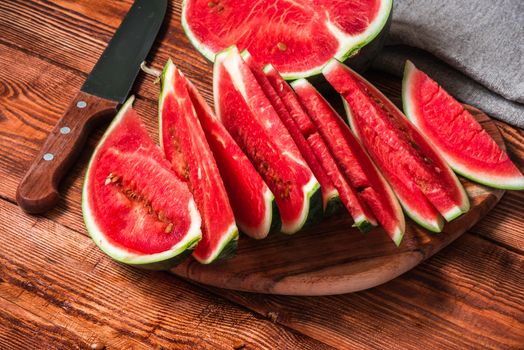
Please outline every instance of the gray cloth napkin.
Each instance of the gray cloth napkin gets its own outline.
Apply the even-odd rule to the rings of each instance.
[[[386,71],[401,76],[405,59],[411,60],[459,100],[482,109],[489,115],[524,129],[524,0],[395,0],[393,11],[393,18],[389,37],[385,47],[373,64],[374,68]]]

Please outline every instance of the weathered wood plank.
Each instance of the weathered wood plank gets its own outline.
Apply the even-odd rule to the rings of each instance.
[[[524,258],[520,255],[507,250],[481,238],[466,234],[434,257],[406,274],[386,284],[367,291],[331,297],[285,297],[236,292],[209,288],[215,293],[296,330],[338,348],[360,348],[364,343],[366,348],[393,349],[520,349],[524,343],[524,290],[522,286],[522,276],[518,271],[524,271]]]
[[[94,342],[104,343],[109,349],[152,348],[159,345],[165,348],[232,349],[235,344],[245,344],[246,348],[283,349],[329,349],[326,345],[266,320],[166,273],[143,271],[119,265],[108,259],[94,244],[90,239],[47,219],[31,217],[22,213],[12,204],[0,199],[0,230],[2,234],[0,253],[0,339],[3,348],[86,348]]]
[[[35,57],[11,47],[0,44],[0,64],[12,68],[0,71],[0,143],[0,173],[3,177],[0,187],[0,196],[14,201],[16,187],[24,172],[48,133],[82,83],[82,76],[39,58]],[[524,232],[520,211],[523,193],[510,191],[489,215],[475,227],[472,231],[516,249],[523,250]],[[64,196],[57,209],[50,212],[47,216],[75,230],[83,232],[80,205],[80,190],[83,174],[94,144],[100,135],[100,131],[91,138],[79,161],[66,179],[62,187]],[[509,150],[520,166],[524,169],[524,137],[522,131],[507,126],[502,129]],[[156,104],[150,101],[139,99],[136,105],[152,136],[156,139]],[[370,75],[389,96],[399,96],[399,82],[381,74],[374,73]],[[151,89],[158,89],[151,82],[152,78],[148,77]]]
[[[493,333],[491,327],[501,323],[484,323],[484,317],[491,321],[497,312],[487,300],[490,293],[496,301],[507,296],[508,280],[513,281],[523,267],[514,263],[514,255],[476,238],[467,236],[419,268],[385,286],[354,295],[328,298],[287,298],[256,296],[239,293],[249,307],[256,308],[261,313],[300,330],[305,329],[312,334],[325,333],[322,337],[329,338],[340,347],[368,345],[378,347],[400,347],[399,338],[411,334],[412,345],[427,344],[425,340],[435,337],[447,348],[455,344],[445,340],[447,327],[462,331],[472,323],[477,333],[485,325],[481,341]],[[17,183],[23,171],[46,133],[65,107],[67,94],[73,95],[109,39],[130,1],[105,3],[94,12],[92,7],[101,1],[91,1],[88,6],[76,1],[60,1],[51,2],[0,1],[0,41],[11,48],[19,48],[37,54],[41,59],[13,56],[9,70],[1,70],[9,79],[0,76],[0,196],[12,201]],[[522,193],[510,192],[493,212],[473,230],[496,241],[521,249],[524,238],[521,210],[522,206]],[[210,83],[209,65],[196,51],[183,49],[187,41],[179,29],[176,2],[170,21],[173,25],[165,28],[163,36],[171,36],[173,29],[179,42],[172,40],[150,56],[157,68],[168,55],[175,56],[175,60],[190,77],[199,77],[197,84],[210,97]],[[66,183],[66,200],[60,204],[61,208],[52,212],[49,217],[83,232],[83,228],[79,208],[79,187],[90,146]],[[509,143],[510,154],[516,156],[522,168],[524,156],[522,131],[499,124],[508,129],[503,131]],[[20,306],[9,307],[2,303],[2,319],[15,316],[18,322],[40,317],[24,313]],[[390,94],[398,94],[399,80],[394,83],[380,75],[371,80]],[[149,98],[155,98],[158,91],[147,83],[140,82],[137,91]],[[522,318],[505,326],[512,342],[516,331],[522,331]],[[154,105],[139,101],[138,107],[147,118],[154,119]],[[39,338],[32,332],[13,328],[8,329],[14,338],[28,336]],[[162,278],[146,278],[164,283],[166,278],[176,284],[173,278],[162,275]],[[4,68],[5,47],[0,47],[0,63]],[[103,265],[104,277],[114,273],[108,265]],[[19,213],[15,208],[4,214],[17,218]],[[507,345],[504,341],[486,342],[488,347],[498,344]],[[475,300],[480,289],[484,298],[482,303]],[[45,269],[53,268],[54,261],[45,263]],[[75,240],[84,240],[83,236],[71,234]],[[476,286],[478,275],[482,275],[481,284]],[[460,289],[453,282],[458,280],[462,282]],[[519,299],[522,306],[522,293],[515,293]],[[522,290],[520,282],[515,288],[517,292]],[[113,264],[104,257],[101,263]],[[474,311],[469,311],[470,304],[478,308]],[[453,321],[454,317],[462,317],[461,321]],[[450,338],[458,338],[456,330]],[[42,321],[42,325],[53,326],[48,322]],[[477,347],[480,342],[465,347]],[[49,98],[58,102],[46,103]],[[474,255],[470,259],[460,255]],[[14,339],[12,344],[24,340]],[[323,310],[322,316],[314,313]],[[523,309],[515,308],[521,315]],[[6,283],[0,280],[0,288]],[[342,327],[346,334],[338,332]],[[467,342],[458,340],[457,345]],[[355,333],[346,333],[355,328]],[[504,292],[498,291],[500,284]]]
[[[28,50],[37,55],[85,76],[92,68],[125,14],[131,5],[131,1],[121,2],[112,2],[108,9],[106,1],[100,0],[90,1],[89,4],[81,1],[32,1],[15,0],[0,3],[0,31],[2,35],[0,42]],[[211,65],[191,46],[180,25],[180,0],[170,3],[163,27],[148,59],[156,68],[160,68],[169,56],[190,78],[194,78],[198,88],[203,89],[207,98],[211,98]],[[147,97],[156,99],[159,93],[156,89],[145,88],[144,75],[140,75],[134,90]]]

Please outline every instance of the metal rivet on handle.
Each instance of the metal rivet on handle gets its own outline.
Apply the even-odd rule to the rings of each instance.
[[[65,126],[65,127],[60,128],[60,133],[62,134],[66,134],[70,133],[71,129],[69,127]]]
[[[45,155],[44,153],[43,159],[46,161],[50,161],[54,159],[54,155],[50,153],[46,153]]]
[[[86,102],[81,100],[82,101],[78,101],[76,106],[79,108],[84,108],[88,105],[87,104]]]

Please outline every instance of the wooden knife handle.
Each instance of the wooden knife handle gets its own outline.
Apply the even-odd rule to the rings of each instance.
[[[115,113],[118,102],[108,100],[80,91],[70,105],[68,109],[52,130],[36,158],[18,186],[16,197],[18,203],[23,210],[29,213],[36,214],[46,212],[55,206],[59,198],[59,194],[57,188],[60,181],[73,162],[78,156],[84,145],[88,135],[94,124],[104,117]]]

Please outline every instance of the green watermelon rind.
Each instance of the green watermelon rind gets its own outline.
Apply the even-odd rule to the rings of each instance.
[[[450,167],[448,173],[459,190],[461,194],[461,199],[462,205],[458,206],[456,205],[445,213],[441,215],[449,222],[469,211],[470,207],[469,199],[465,190],[460,181]],[[387,97],[380,91],[359,74],[353,71],[348,67],[346,67],[351,73],[363,81],[367,86],[375,94],[387,101]],[[352,129],[359,139],[361,140],[361,138],[350,119],[351,114],[348,106],[345,100],[343,98],[344,107],[346,111],[348,121]],[[331,66],[334,64],[343,64],[336,59],[332,59],[326,65],[323,70],[324,72],[329,71]],[[442,163],[446,166],[446,161],[440,156],[438,151],[434,148],[432,144],[428,142],[429,146],[432,147],[436,156],[441,158]],[[405,115],[392,103],[391,105],[399,115]]]
[[[210,50],[197,39],[193,34],[192,30],[191,30],[187,21],[186,12],[187,0],[183,0],[182,2],[181,21],[182,27],[186,35],[193,46],[207,59],[213,63],[217,53],[214,53]]]
[[[478,183],[495,188],[511,190],[524,190],[524,176],[514,177],[506,177],[502,176],[498,178],[494,178],[489,176],[484,177],[471,172],[465,167],[455,162],[443,152],[441,154],[447,163],[455,172],[464,177]],[[411,61],[407,60],[405,64],[402,86],[402,100],[404,113],[415,127],[423,134],[425,134],[419,123],[419,119],[413,109],[412,104],[413,104],[409,88],[412,74],[416,68]],[[438,149],[429,136],[425,138],[433,145],[435,149]]]
[[[94,151],[89,162],[85,175],[82,193],[82,208],[85,225],[90,236],[97,246],[106,254],[116,261],[144,269],[157,270],[167,270],[176,265],[186,258],[191,252],[201,238],[200,221],[198,212],[194,199],[189,202],[189,211],[192,219],[192,223],[184,238],[170,249],[161,253],[149,254],[138,254],[130,253],[123,248],[118,247],[110,243],[106,238],[97,225],[92,214],[92,210],[89,204],[88,196],[90,191],[88,182],[94,161],[99,151],[104,145],[106,139],[120,122],[128,109],[132,107],[134,96],[131,96],[120,109],[102,137]]]
[[[414,221],[419,225],[432,232],[438,233],[442,231],[444,223],[441,219],[433,223],[421,217],[414,212],[410,207],[410,206],[397,196],[396,196],[405,213]],[[361,136],[356,129],[354,125],[354,121],[349,107],[346,100],[341,96],[342,102],[346,113],[347,121],[350,127],[353,131],[357,138],[362,142]],[[384,177],[380,170],[379,171],[382,177]],[[385,177],[383,181],[387,181]]]
[[[360,216],[354,219],[354,224],[351,226],[357,228],[363,233],[369,232],[377,226],[377,223],[373,224],[370,220],[363,215]],[[375,165],[370,158],[371,163],[375,166],[377,173],[381,180],[385,185],[386,190],[388,191],[388,195],[397,200],[393,200],[393,206],[395,207],[395,211],[402,213],[402,210],[398,204],[398,199],[388,183],[376,165]],[[404,219],[402,214],[402,218],[400,221],[400,227],[398,227],[394,235],[393,240],[396,245],[399,246],[403,238],[405,230],[405,224]],[[311,85],[306,79],[298,79],[290,84],[293,88],[300,85],[306,84]],[[347,107],[345,104],[344,106],[346,109]],[[348,112],[347,108],[345,112]],[[345,102],[343,98],[343,102]]]
[[[307,196],[307,200],[308,212],[305,220],[300,227],[300,229],[308,227],[321,221],[324,215],[324,208],[322,196],[321,187],[317,180],[313,177],[311,181],[315,181],[316,183],[312,190],[307,191],[308,184],[303,188],[306,188],[305,196]]]
[[[319,212],[316,208],[320,207],[320,217],[322,217],[322,209],[323,205],[320,190],[320,186],[317,180],[312,173],[308,182],[302,188],[304,196],[304,203],[299,220],[291,227],[284,227],[283,223],[279,219],[280,225],[280,232],[290,235],[296,233],[305,226],[318,220]],[[213,94],[215,99],[219,97],[218,86],[218,73],[215,67],[213,74]],[[238,51],[237,46],[233,45],[221,51],[217,54],[217,58],[228,55],[232,51]],[[217,103],[215,103],[215,113],[219,121],[222,121],[222,119],[219,107]],[[240,79],[240,77],[232,76],[231,79]],[[244,95],[244,90],[239,92]]]
[[[264,196],[265,216],[263,225],[261,230],[259,228],[258,231],[264,232],[265,235],[253,234],[253,228],[249,228],[247,231],[238,221],[237,224],[240,233],[244,234],[254,239],[259,240],[266,238],[270,233],[280,230],[281,224],[280,216],[276,202],[273,193],[267,187]]]
[[[401,204],[403,208],[402,202],[394,192],[391,187],[391,186],[384,176],[380,170],[372,160],[369,156],[371,164],[375,167],[377,174],[382,182],[384,183],[384,187],[388,193],[388,196],[393,199],[393,203],[394,209],[396,213],[402,212]],[[356,130],[353,123],[351,116],[351,112],[347,103],[341,95],[342,102],[346,113],[346,117],[349,125],[354,134],[360,142],[362,142],[361,138],[359,134]],[[397,227],[397,229],[393,235],[392,239],[398,248],[403,238],[405,231],[405,223],[403,218],[401,222],[401,227]],[[409,211],[407,215],[410,215]],[[367,153],[365,149],[363,150]]]
[[[358,51],[374,40],[385,28],[388,21],[392,14],[393,0],[381,0],[381,7],[378,12],[378,17],[374,20],[373,25],[368,27],[364,32],[356,36],[351,36],[345,35],[351,39],[338,38],[343,33],[336,33],[339,29],[334,26],[329,30],[338,40],[340,44],[338,50],[333,57],[341,61],[345,61],[348,58],[358,53]],[[187,21],[186,12],[187,0],[183,0],[182,4],[181,19],[182,28],[192,45],[205,57],[213,63],[216,57],[221,51],[214,53],[196,38],[191,30]],[[281,75],[287,80],[292,80],[309,77],[320,74],[325,64],[300,72],[289,72]]]
[[[205,259],[201,259],[195,256],[194,257],[199,263],[204,264],[209,264],[214,262],[218,260],[223,260],[231,258],[235,256],[238,243],[239,235],[239,231],[236,224],[232,224],[228,229],[226,234],[222,236],[222,238],[216,249],[214,251],[209,257]]]
[[[343,203],[340,198],[339,192],[334,188],[330,193],[325,196],[328,199],[323,203],[324,209],[323,217],[330,217],[337,214],[337,213],[341,212],[344,207]]]
[[[264,217],[262,222],[258,225],[254,226],[250,226],[246,224],[239,218],[235,217],[238,229],[240,234],[244,234],[254,239],[265,239],[269,233],[280,229],[280,217],[273,193],[272,193],[258,173],[257,173],[263,183],[264,183],[262,196],[264,201]],[[212,111],[191,81],[187,79],[188,86],[188,90],[193,91],[203,107],[209,109],[209,113],[215,118],[214,111]],[[239,152],[243,152],[229,134],[228,135],[234,145],[239,148]],[[220,165],[217,163],[220,172]],[[256,173],[256,170],[253,166],[253,169]],[[210,150],[214,153],[213,149]],[[225,132],[227,132],[224,127]]]
[[[193,254],[194,258],[201,264],[209,264],[217,260],[231,258],[234,254],[232,249],[236,249],[239,236],[239,231],[234,221],[222,236],[220,242],[210,256],[205,259],[201,259]],[[168,58],[161,75],[161,89],[159,97],[158,118],[159,137],[161,149],[163,150],[162,115],[162,107],[164,102],[164,98],[166,94],[167,85],[171,85],[165,83],[168,72],[175,67],[172,60]]]
[[[444,224],[440,219],[433,223],[421,217],[414,212],[407,203],[406,203],[397,196],[396,196],[402,207],[408,216],[418,224],[430,231],[437,233],[442,231]],[[466,197],[465,206],[461,208],[457,207],[449,211],[445,217],[444,217],[448,222],[456,218],[469,210],[469,200],[467,199],[467,195],[462,185],[456,176],[454,176],[454,180],[458,183],[458,187],[461,191],[462,195]],[[342,101],[346,114],[347,121],[357,138],[362,142],[361,136],[355,126],[354,123],[352,114],[346,100],[341,96]],[[379,90],[374,88],[368,81],[369,87],[373,89],[375,93],[379,94],[384,98],[386,98]],[[363,77],[359,75],[361,79],[367,82]],[[325,66],[327,68],[329,64]],[[358,73],[353,72],[354,74]]]

